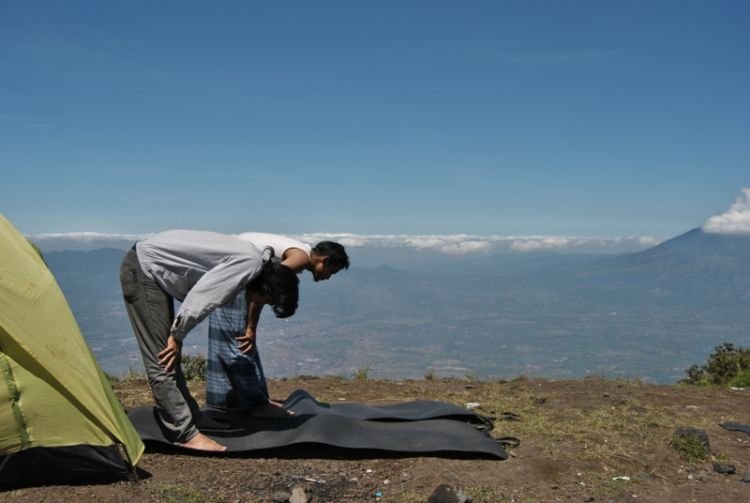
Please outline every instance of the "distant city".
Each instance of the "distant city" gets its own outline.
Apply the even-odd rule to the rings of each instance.
[[[280,320],[265,312],[259,326],[259,347],[267,374],[274,377],[302,375],[351,375],[363,369],[376,378],[420,378],[426,375],[510,379],[521,375],[554,378],[578,378],[588,375],[642,379],[659,383],[677,382],[691,364],[703,362],[715,346],[727,341],[741,346],[750,344],[750,236],[709,234],[697,229],[641,251],[626,253],[507,252],[453,256],[417,250],[391,252],[365,248],[351,248],[353,266],[327,282],[314,283],[303,275],[299,312],[292,318]],[[118,272],[125,246],[87,250],[47,251],[44,256],[59,282],[86,337],[104,370],[115,375],[142,371],[142,364],[120,295]],[[186,352],[206,353],[207,339],[204,325],[186,338]]]

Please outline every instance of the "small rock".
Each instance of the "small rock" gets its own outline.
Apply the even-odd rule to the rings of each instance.
[[[652,481],[654,478],[650,473],[642,471],[643,472],[639,472],[633,477],[636,481],[645,482]]]
[[[750,484],[750,471],[747,471],[741,480],[741,482],[748,484]]]
[[[460,489],[454,488],[446,484],[442,484],[437,487],[429,497],[426,503],[470,503],[470,500]]]
[[[270,501],[273,503],[285,503],[289,502],[291,495],[289,492],[281,491],[273,493],[270,497]]]
[[[299,486],[295,486],[292,490],[291,497],[288,499],[289,503],[308,503],[308,497],[303,487]]]
[[[709,472],[705,470],[701,470],[694,476],[694,480],[697,480],[701,482],[705,482],[709,480],[711,476],[710,472]]]
[[[535,404],[540,405],[545,404],[546,402],[546,398],[544,397],[540,397],[535,399]]]
[[[685,409],[693,411],[697,411],[699,408],[698,406],[694,405],[689,405],[685,406]]]
[[[584,503],[590,503],[595,501],[595,497],[591,496],[589,496],[584,498]]]
[[[727,463],[713,463],[714,471],[720,474],[727,475],[736,474],[736,468],[734,465]]]

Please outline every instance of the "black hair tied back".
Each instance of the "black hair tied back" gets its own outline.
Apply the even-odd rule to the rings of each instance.
[[[274,314],[279,318],[286,318],[292,316],[296,311],[298,306],[299,292],[299,281],[295,272],[287,266],[282,265],[276,260],[272,260],[265,264],[263,269],[264,283],[264,289],[271,296]]]

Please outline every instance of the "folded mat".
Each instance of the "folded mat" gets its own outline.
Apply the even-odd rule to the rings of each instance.
[[[486,427],[491,432],[493,425],[492,421],[466,409],[449,403],[434,401],[415,401],[383,406],[375,406],[358,403],[349,403],[329,404],[317,401],[311,394],[304,390],[295,390],[284,402],[284,407],[298,415],[334,414],[356,419],[386,421],[412,421],[434,419],[453,419],[473,424],[478,428]]]
[[[721,423],[720,426],[730,431],[738,431],[750,434],[750,425],[732,422],[728,422],[724,423]]]
[[[357,457],[377,457],[386,453],[406,455],[425,454],[507,459],[503,444],[508,445],[507,439],[493,439],[489,434],[493,426],[489,420],[460,407],[442,402],[421,401],[378,407],[353,403],[328,405],[317,401],[308,393],[298,389],[284,401],[284,407],[295,412],[294,416],[287,418],[255,418],[237,411],[232,412],[219,409],[205,409],[198,423],[202,432],[227,447],[229,453],[276,450],[289,450],[289,446],[300,446],[320,448],[320,454],[325,455],[326,448],[344,450],[346,455]],[[129,417],[143,440],[172,445],[165,436],[154,407],[141,407],[130,412]]]

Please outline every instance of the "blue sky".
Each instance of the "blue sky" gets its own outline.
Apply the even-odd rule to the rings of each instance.
[[[3,1],[0,7],[0,211],[26,234],[71,232],[144,233],[179,227],[234,232],[257,230],[284,233],[431,234],[611,236],[672,236],[702,224],[711,216],[725,211],[750,183],[750,29],[750,3],[739,1],[494,1],[448,2],[431,0],[362,2],[149,2]]]

